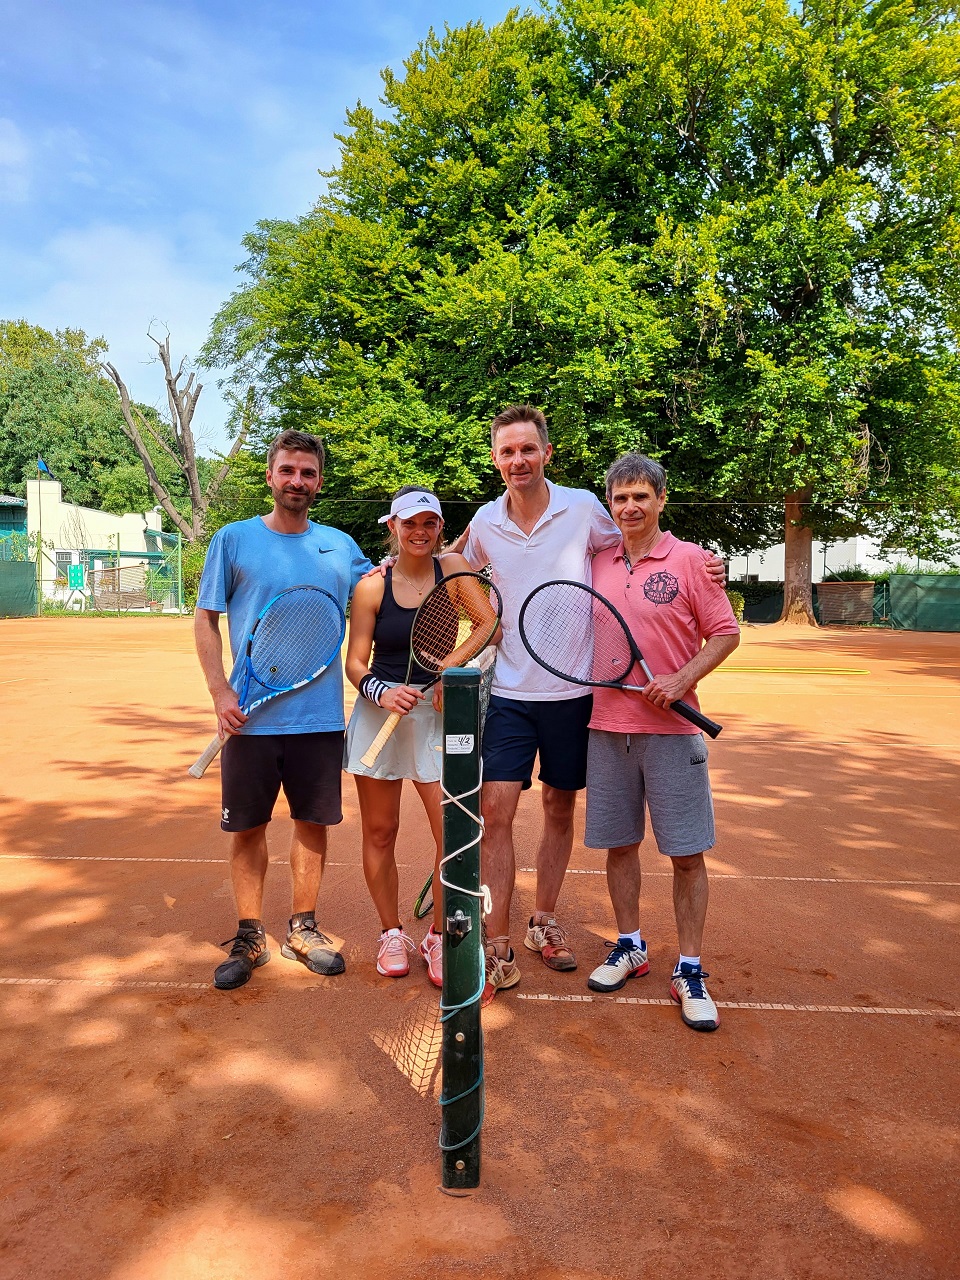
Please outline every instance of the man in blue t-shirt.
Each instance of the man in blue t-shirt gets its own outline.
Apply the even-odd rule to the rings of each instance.
[[[343,973],[345,962],[328,937],[317,928],[315,913],[326,853],[327,827],[342,821],[340,793],[344,730],[342,669],[337,661],[307,686],[273,698],[248,717],[241,711],[235,686],[244,661],[245,642],[259,613],[280,591],[303,584],[324,587],[345,607],[357,582],[372,567],[356,543],[342,531],[309,521],[308,512],[322,484],[323,446],[317,437],[290,429],[279,434],[268,450],[266,481],[275,502],[271,514],[223,526],[212,538],[203,570],[194,622],[197,651],[225,743],[222,754],[222,829],[231,833],[231,874],[238,915],[237,935],[229,940],[230,956],[215,970],[215,986],[223,990],[239,987],[270,957],[261,915],[263,887],[268,860],[266,829],[282,785],[294,823],[290,860],[293,888],[292,916],[281,953],[321,975]],[[230,681],[225,677],[219,618],[226,611],[234,663]]]

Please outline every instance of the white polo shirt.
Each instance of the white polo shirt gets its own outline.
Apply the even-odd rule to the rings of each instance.
[[[473,518],[463,555],[476,570],[490,563],[494,580],[503,597],[503,637],[499,646],[492,692],[499,697],[532,701],[558,700],[584,696],[587,690],[550,674],[531,659],[522,643],[518,628],[519,610],[534,587],[557,578],[591,584],[591,563],[594,553],[620,543],[621,534],[598,498],[585,491],[557,486],[547,480],[549,495],[548,506],[528,536],[508,516],[508,492],[479,510]]]

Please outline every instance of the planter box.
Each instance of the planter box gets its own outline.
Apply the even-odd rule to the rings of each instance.
[[[821,622],[869,623],[873,621],[874,581],[848,581],[824,582],[816,584],[816,589]]]

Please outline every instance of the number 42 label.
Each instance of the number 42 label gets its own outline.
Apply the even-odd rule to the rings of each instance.
[[[446,743],[446,753],[449,755],[464,755],[472,753],[474,749],[475,736],[472,734],[447,734],[445,739]]]

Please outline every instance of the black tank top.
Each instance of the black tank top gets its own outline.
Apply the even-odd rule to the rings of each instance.
[[[393,567],[386,570],[382,602],[376,617],[373,640],[373,656],[370,670],[375,676],[386,681],[404,683],[407,677],[407,669],[410,653],[410,636],[416,609],[399,606],[395,601],[392,588]],[[410,684],[426,684],[435,675],[415,663],[410,676]],[[439,559],[434,558],[435,585],[444,575]]]

